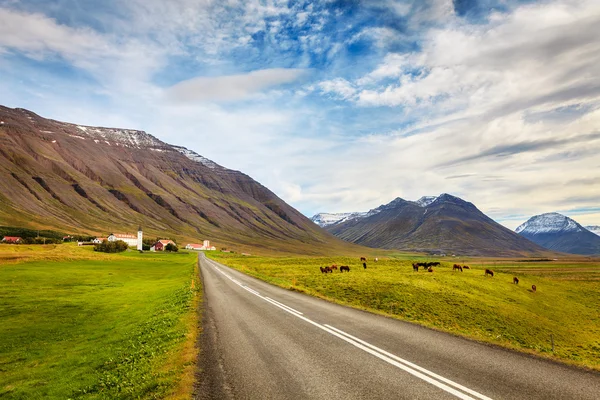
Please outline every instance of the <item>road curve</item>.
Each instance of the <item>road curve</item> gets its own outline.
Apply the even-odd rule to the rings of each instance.
[[[585,371],[459,338],[400,321],[341,306],[265,283],[208,259],[202,253],[199,258],[205,297],[205,307],[196,399],[524,399],[600,399],[600,374]]]

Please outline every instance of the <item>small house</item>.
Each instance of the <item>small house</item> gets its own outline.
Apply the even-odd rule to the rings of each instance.
[[[22,242],[22,238],[21,237],[5,236],[4,238],[3,236],[2,242],[7,243],[17,244]]]
[[[163,251],[165,250],[167,245],[170,244],[171,244],[175,246],[177,245],[171,240],[159,240],[151,247],[151,251]]]
[[[96,244],[100,244],[104,241],[109,239],[105,238],[103,238],[99,237],[94,239],[93,238],[92,243]]]

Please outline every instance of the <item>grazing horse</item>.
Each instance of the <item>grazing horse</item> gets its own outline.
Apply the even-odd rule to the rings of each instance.
[[[366,258],[364,257],[360,257],[360,261],[362,262],[366,262]]]
[[[340,266],[339,269],[342,274],[345,271],[350,272],[350,270],[349,266]]]
[[[486,269],[485,272],[485,276],[490,275],[492,277],[494,276],[494,272],[492,270]]]
[[[337,270],[338,268],[338,266],[334,264],[333,266],[332,264],[331,268],[330,266],[331,270]]]
[[[532,291],[535,292],[536,292],[536,285],[532,285]]]
[[[326,269],[322,267],[319,267],[322,273],[327,273]]]
[[[413,272],[414,271],[418,272],[419,267],[419,263],[414,263],[412,264],[413,268]]]
[[[470,267],[466,265],[461,268],[465,269],[470,269]]]
[[[454,264],[453,267],[453,271],[458,270],[460,270],[460,272],[463,272],[463,268],[459,265],[458,264]]]
[[[513,283],[515,284],[519,284],[519,279],[517,277],[513,277]]]
[[[431,266],[426,270],[429,272],[433,272],[434,271],[432,267]]]
[[[363,262],[363,268],[366,269],[367,267],[367,266],[366,262]]]

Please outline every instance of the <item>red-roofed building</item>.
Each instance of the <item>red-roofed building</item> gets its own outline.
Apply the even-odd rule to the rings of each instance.
[[[170,240],[159,240],[151,247],[151,251],[164,251],[167,245],[170,244],[171,244],[175,246],[177,245],[172,241]]]
[[[21,243],[23,238],[19,237],[5,236],[2,240],[2,242],[7,243]]]

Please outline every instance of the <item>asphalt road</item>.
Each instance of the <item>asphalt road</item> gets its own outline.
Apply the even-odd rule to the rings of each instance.
[[[600,374],[585,371],[463,339],[410,324],[337,305],[302,294],[281,289],[245,275],[206,258],[201,254],[200,263],[205,295],[204,331],[201,337],[201,350],[199,382],[196,392],[196,399],[512,399],[600,399]]]

